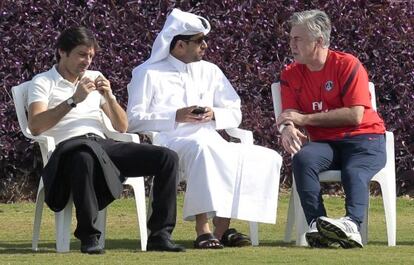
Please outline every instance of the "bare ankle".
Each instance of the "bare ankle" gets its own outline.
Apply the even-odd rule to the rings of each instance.
[[[211,231],[209,226],[208,219],[206,214],[199,214],[201,215],[196,215],[196,221],[195,230],[197,234],[197,236],[208,233],[211,233]]]
[[[216,217],[213,219],[213,223],[215,227],[214,232],[215,237],[219,239],[221,239],[224,232],[228,229],[230,224],[230,219],[228,218]]]

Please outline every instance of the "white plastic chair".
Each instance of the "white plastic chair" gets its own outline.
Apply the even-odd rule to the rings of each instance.
[[[227,129],[225,130],[228,135],[235,138],[239,139],[241,143],[249,145],[253,145],[254,140],[253,138],[253,134],[251,131],[238,128],[230,128],[232,129]],[[256,222],[249,222],[249,224],[250,234],[249,234],[252,244],[252,246],[258,246],[259,244],[259,240],[258,223]],[[154,139],[156,139],[157,132],[139,132],[146,135],[150,138],[151,142],[155,145],[159,145],[158,144]],[[182,176],[183,172],[184,171],[180,170],[180,179],[186,179]]]
[[[12,88],[13,99],[19,123],[21,130],[26,137],[31,139],[38,143],[40,147],[44,166],[46,165],[55,147],[55,142],[53,137],[43,136],[33,136],[28,129],[27,120],[27,92],[30,86],[30,80]],[[123,185],[130,185],[134,191],[141,242],[141,250],[146,252],[147,240],[146,210],[145,199],[145,194],[144,181],[143,177],[136,177],[132,178],[127,178]],[[70,249],[70,238],[73,200],[70,198],[66,206],[62,211],[55,213],[56,239],[56,246],[57,252],[68,252]],[[38,249],[39,235],[45,195],[43,181],[41,177],[37,193],[32,243],[32,249],[37,252]],[[102,111],[105,130],[105,135],[109,138],[119,141],[139,143],[139,137],[134,134],[119,133],[115,131],[106,115]],[[99,212],[97,223],[98,228],[102,233],[99,242],[103,248],[105,243],[106,208]]]
[[[388,246],[396,246],[396,185],[395,166],[394,143],[394,136],[392,132],[387,131],[385,135],[386,139],[386,147],[387,161],[385,167],[374,176],[371,181],[379,182],[382,194],[387,228]],[[284,242],[290,242],[293,227],[296,219],[296,245],[303,246],[307,245],[305,234],[308,229],[308,225],[306,221],[296,188],[295,182],[293,177],[292,187],[292,191],[289,204],[286,228]],[[280,90],[280,83],[273,83],[271,87],[275,116],[277,119],[282,110]],[[320,182],[341,182],[341,172],[338,170],[330,170],[319,173]],[[369,203],[366,209],[364,221],[361,225],[361,232],[363,244],[366,244],[368,240],[368,217]],[[374,84],[370,81],[369,87],[373,109],[376,110],[376,106],[375,89]]]

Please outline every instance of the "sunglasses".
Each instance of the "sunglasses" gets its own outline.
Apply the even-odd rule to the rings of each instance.
[[[187,43],[189,42],[193,42],[198,45],[201,45],[202,43],[207,41],[207,38],[204,36],[201,37],[196,39],[182,40]]]

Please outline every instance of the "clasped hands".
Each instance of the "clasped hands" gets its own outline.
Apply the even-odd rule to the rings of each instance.
[[[203,123],[211,121],[214,117],[214,113],[212,108],[208,107],[203,107],[205,112],[201,113],[195,113],[193,112],[197,112],[193,110],[201,108],[200,107],[195,105],[193,106],[187,107],[179,109],[176,112],[176,122],[183,123]]]
[[[79,82],[77,86],[76,90],[73,96],[73,98],[76,104],[77,104],[83,101],[88,95],[90,93],[95,90],[96,90],[101,94],[107,99],[108,99],[112,96],[112,92],[110,82],[104,77],[100,75],[94,80],[91,79],[87,77],[83,77]]]
[[[299,113],[294,111],[288,111],[281,113],[277,119],[277,125],[279,129],[283,125],[285,126],[281,130],[281,138],[282,144],[285,150],[289,153],[293,155],[297,153],[301,149],[302,145],[307,139],[306,135],[301,132],[296,126],[305,126],[305,115]]]

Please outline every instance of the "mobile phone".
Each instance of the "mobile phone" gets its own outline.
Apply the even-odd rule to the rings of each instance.
[[[204,107],[195,107],[197,108],[193,109],[191,113],[196,114],[202,114],[206,112],[206,108]]]

